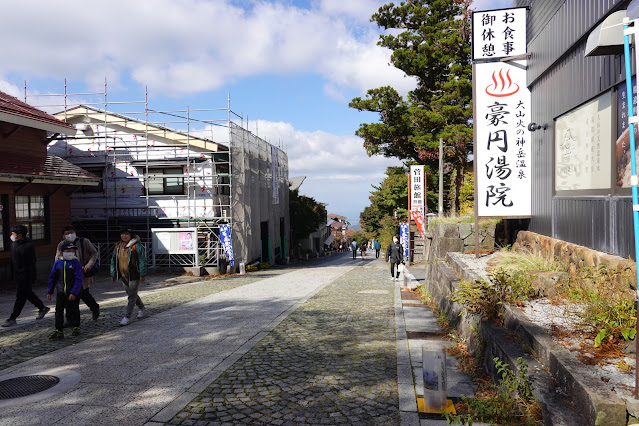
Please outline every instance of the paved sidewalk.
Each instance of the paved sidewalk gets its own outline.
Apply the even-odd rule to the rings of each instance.
[[[447,423],[418,418],[415,394],[421,395],[421,339],[413,339],[415,332],[437,333],[438,328],[430,310],[400,297],[400,283],[389,280],[388,264],[371,256],[354,260],[345,252],[300,268],[273,270],[207,281],[179,277],[191,284],[167,286],[167,276],[152,278],[141,295],[151,315],[126,327],[117,326],[125,300],[119,287],[98,281],[93,291],[104,312],[99,321],[91,321],[89,311],[83,307],[83,336],[50,343],[46,337],[52,329],[53,315],[41,321],[25,318],[16,326],[0,332],[0,369],[0,381],[17,375],[50,374],[66,379],[47,393],[55,395],[37,401],[43,394],[0,402],[0,425],[120,425],[323,424],[435,425]],[[469,379],[450,370],[454,368],[454,358],[449,363],[449,388],[457,393],[473,392]],[[0,294],[0,308],[12,303],[13,294]]]

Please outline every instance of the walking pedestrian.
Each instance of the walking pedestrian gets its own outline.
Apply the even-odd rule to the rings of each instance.
[[[401,244],[399,244],[399,238],[395,235],[392,240],[387,249],[386,254],[386,262],[390,262],[391,280],[396,281],[398,280],[400,272],[399,269],[399,263],[404,264],[403,257],[403,249]],[[395,268],[397,265],[397,271],[395,274]]]
[[[380,254],[381,247],[381,243],[379,241],[375,241],[375,245],[374,247],[376,255],[376,258],[379,258]]]
[[[365,257],[367,245],[366,241],[363,241],[361,244],[360,248],[362,259],[366,258]]]
[[[56,306],[54,332],[48,338],[52,340],[59,340],[64,338],[63,328],[66,310],[66,317],[69,321],[72,328],[72,335],[77,337],[80,333],[80,323],[79,302],[83,284],[83,269],[81,263],[76,256],[77,248],[73,243],[66,242],[61,246],[62,256],[56,260],[49,275],[48,285],[46,299],[50,300],[55,288],[56,290]]]
[[[76,229],[71,225],[67,225],[62,230],[62,235],[63,239],[58,245],[56,251],[55,259],[59,259],[62,255],[62,247],[69,243],[71,243],[77,247],[76,256],[82,267],[83,274],[82,289],[79,295],[80,299],[88,306],[92,313],[93,320],[97,320],[100,314],[100,308],[94,297],[90,293],[89,289],[94,278],[85,274],[92,269],[98,259],[98,251],[88,238],[77,237]],[[67,311],[66,320],[63,327],[69,327],[72,323]]]
[[[11,234],[10,238],[12,242],[11,251],[11,262],[14,281],[17,286],[16,299],[11,316],[1,325],[5,328],[17,324],[16,320],[20,314],[27,300],[38,308],[37,320],[41,320],[50,310],[37,296],[32,290],[32,286],[35,282],[36,278],[36,258],[34,246],[31,239],[27,235],[27,228],[23,225],[16,225],[11,228]]]
[[[357,248],[357,244],[356,240],[353,240],[351,243],[351,247],[353,254],[353,259],[356,259]]]
[[[145,281],[146,271],[146,259],[144,249],[140,242],[140,237],[134,234],[130,227],[125,226],[120,229],[120,240],[115,246],[111,260],[110,269],[110,274],[113,282],[120,280],[128,296],[128,300],[125,315],[120,322],[120,326],[125,326],[129,324],[134,307],[137,305],[138,309],[137,319],[144,318],[146,312],[145,307],[141,299],[138,295],[138,291],[140,283]]]

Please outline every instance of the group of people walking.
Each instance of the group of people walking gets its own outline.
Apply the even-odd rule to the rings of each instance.
[[[93,282],[93,275],[99,265],[98,251],[88,238],[77,237],[77,231],[71,224],[62,229],[62,239],[57,246],[54,263],[49,274],[45,299],[50,301],[55,290],[55,315],[54,332],[48,337],[53,340],[64,339],[63,329],[68,327],[72,328],[72,336],[80,335],[80,320],[79,301],[82,300],[90,309],[93,321],[100,317],[100,306],[90,292],[90,287]],[[129,324],[135,306],[139,307],[137,317],[142,319],[146,313],[145,306],[138,295],[139,285],[146,280],[146,258],[143,245],[130,227],[125,226],[120,229],[120,239],[115,245],[111,256],[110,273],[112,282],[121,281],[128,298],[124,316],[120,322],[121,327]],[[39,309],[35,320],[41,320],[50,310],[33,291],[33,285],[36,281],[36,256],[33,242],[28,236],[28,229],[23,225],[16,225],[11,228],[11,262],[14,281],[17,287],[16,298],[12,313],[2,326],[6,327],[15,326],[27,300]]]

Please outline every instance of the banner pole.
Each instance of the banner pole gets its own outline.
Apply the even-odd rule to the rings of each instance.
[[[478,178],[477,173],[478,171],[477,162],[477,109],[473,104],[473,156],[474,190],[474,223],[475,257],[479,259],[479,230],[478,207]],[[472,70],[473,99],[476,99],[476,66],[473,62]]]

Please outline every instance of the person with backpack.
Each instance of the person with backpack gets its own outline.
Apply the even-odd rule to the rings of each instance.
[[[91,310],[93,320],[97,320],[100,314],[100,307],[90,292],[90,286],[93,282],[93,277],[99,268],[99,258],[98,251],[89,239],[82,237],[77,237],[77,232],[73,225],[68,225],[62,228],[62,235],[63,239],[57,246],[55,257],[56,260],[61,258],[63,254],[63,246],[70,243],[77,247],[76,256],[82,267],[83,274],[82,287],[79,297]],[[64,323],[64,329],[72,325],[72,319],[67,309],[66,320]]]
[[[396,281],[398,280],[400,274],[399,267],[399,263],[404,264],[403,255],[403,248],[399,241],[398,237],[395,235],[393,238],[386,251],[386,263],[390,260],[390,264],[391,280]],[[395,266],[397,266],[397,271],[395,275]]]
[[[120,229],[120,241],[115,245],[110,264],[110,274],[113,282],[120,280],[128,296],[128,301],[125,314],[120,323],[120,326],[125,326],[129,324],[134,307],[137,305],[138,309],[137,319],[144,318],[146,312],[145,307],[141,299],[138,295],[138,291],[140,283],[145,281],[147,263],[144,249],[141,243],[139,235],[134,235],[131,227],[125,226]]]

